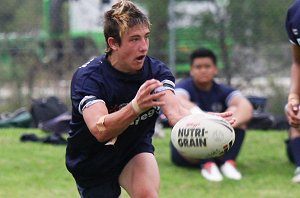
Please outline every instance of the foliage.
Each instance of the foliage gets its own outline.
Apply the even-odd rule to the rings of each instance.
[[[222,182],[218,183],[209,182],[202,178],[198,169],[189,169],[174,166],[170,161],[169,138],[170,129],[166,129],[166,138],[153,140],[156,148],[156,157],[160,168],[161,180],[161,186],[160,197],[165,198],[180,198],[185,197],[196,198],[204,196],[209,198],[220,197],[232,198],[237,197],[251,198],[254,197],[268,197],[277,198],[284,197],[288,198],[297,197],[299,194],[298,184],[291,183],[291,179],[294,170],[294,166],[288,162],[285,151],[284,139],[288,136],[284,131],[248,131],[243,147],[237,162],[240,169],[244,176],[242,180],[238,182],[226,179]],[[68,198],[79,197],[74,180],[68,172],[65,167],[64,157],[65,153],[65,146],[56,146],[29,142],[25,143],[18,141],[22,133],[33,133],[43,137],[47,134],[35,129],[0,129],[0,142],[1,146],[0,159],[1,168],[0,181],[0,197],[45,198],[50,198],[54,197]],[[128,197],[124,190],[121,197]]]
[[[167,48],[168,40],[168,32],[169,32],[167,24],[168,22],[168,1],[159,1],[159,7],[157,1],[147,1],[137,0],[136,2],[140,3],[141,5],[145,6],[148,11],[149,18],[151,22],[151,30],[150,49],[149,53],[153,56],[166,62],[167,60],[167,52],[168,46]]]
[[[42,21],[42,1],[40,0],[2,0],[1,2],[2,6],[0,6],[0,16],[1,32],[7,32],[5,33],[16,32],[23,32],[37,31],[41,25]]]
[[[279,46],[281,47],[277,50],[281,52],[282,43],[288,44],[288,40],[285,31],[284,25],[287,8],[294,1],[279,0],[275,2],[271,0],[261,1],[259,0],[245,1],[230,0],[227,7],[220,7],[215,0],[210,1],[215,9],[205,11],[194,17],[194,26],[198,28],[197,30],[190,29],[186,26],[184,31],[191,31],[192,33],[187,37],[182,34],[178,35],[180,40],[185,39],[194,44],[190,46],[189,50],[180,51],[177,57],[186,56],[195,48],[195,45],[207,47],[213,49],[216,53],[220,60],[219,65],[222,70],[221,75],[227,78],[227,83],[231,85],[231,78],[237,76],[243,75],[247,78],[249,76],[254,77],[263,76],[268,74],[260,70],[274,70],[272,62],[276,62],[275,66],[279,66],[285,63],[287,58],[280,54],[278,56],[268,55],[274,53],[274,46]],[[252,62],[259,68],[256,73],[254,69],[248,70],[246,66],[252,66]],[[262,56],[262,53],[267,53],[267,55]],[[265,58],[265,62],[260,60]],[[248,62],[245,62],[249,59],[252,59]],[[278,61],[274,61],[275,57]]]
[[[276,3],[272,0],[266,0],[262,1],[258,0],[246,1],[231,0],[228,7],[229,19],[230,20],[228,30],[229,34],[233,37],[235,41],[239,44],[247,46],[284,42],[286,41],[284,24],[287,10],[289,5],[294,1],[292,0],[277,0]]]

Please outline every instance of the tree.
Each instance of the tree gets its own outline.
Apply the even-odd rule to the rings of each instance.
[[[281,56],[275,56],[274,46],[280,46],[287,41],[284,26],[286,11],[292,0],[287,3],[286,0],[278,0],[275,2],[271,0],[262,1],[258,0],[247,1],[229,0],[227,5],[221,7],[217,0],[211,0],[210,2],[215,5],[215,9],[205,11],[196,16],[194,20],[196,24],[194,26],[198,27],[196,36],[190,39],[201,46],[210,47],[216,52],[220,60],[220,64],[223,69],[221,74],[225,76],[229,85],[232,77],[246,75],[242,77],[249,78],[265,75],[267,70],[280,71],[276,67],[280,67],[279,62],[285,61]],[[282,52],[281,48],[276,50],[278,55]],[[268,60],[268,56],[273,58]]]
[[[231,0],[227,10],[228,10],[230,20],[228,30],[237,43],[244,45],[253,45],[269,43],[277,42],[275,43],[281,42],[287,40],[282,36],[285,35],[284,23],[286,15],[287,10],[289,6],[294,0],[278,0],[275,2],[272,0],[268,0],[260,1],[262,0],[243,1]]]
[[[42,20],[42,4],[41,0],[2,0],[1,3],[4,6],[0,6],[0,16],[1,32],[7,33],[12,32],[30,32],[28,31],[38,30],[41,24]]]
[[[161,1],[155,0],[149,1],[137,0],[137,1],[141,6],[145,6],[152,24],[151,26],[151,30],[150,49],[149,54],[153,56],[166,62],[168,61],[168,56],[167,52],[168,46],[168,1]]]

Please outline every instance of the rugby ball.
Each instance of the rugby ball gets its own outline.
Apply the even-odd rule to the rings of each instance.
[[[235,140],[235,132],[230,123],[221,117],[205,113],[200,114],[192,114],[185,117],[180,120],[176,123],[172,129],[171,134],[171,141],[174,146],[181,155],[188,158],[195,159],[205,159],[217,157],[221,156],[231,148]]]

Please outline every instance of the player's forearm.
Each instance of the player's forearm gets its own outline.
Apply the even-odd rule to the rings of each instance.
[[[293,62],[291,68],[291,79],[290,94],[294,94],[299,97],[300,95],[300,47],[296,46],[297,45],[292,45],[292,50]]]
[[[291,82],[290,93],[291,93],[295,94],[299,96],[300,94],[300,65],[295,63],[294,62],[291,68]]]
[[[184,96],[180,94],[176,94],[176,96],[181,105],[187,109],[190,109],[198,105],[196,105],[196,104],[192,102],[187,98]]]
[[[237,108],[237,109],[234,113],[233,111],[233,116],[236,120],[236,123],[233,125],[236,127],[241,127],[243,125],[248,123],[252,117],[253,113],[253,108],[249,101],[243,101]]]
[[[133,110],[131,102],[124,107],[118,111],[110,114],[105,115],[99,118],[99,119],[96,125],[97,125],[97,140],[101,142],[104,142],[116,137],[122,133],[138,116],[138,114]]]
[[[187,115],[191,114],[188,109],[184,108],[180,102],[175,96],[173,93],[170,92],[164,96],[163,100],[165,100],[166,101],[164,106],[162,106],[162,110],[165,115],[168,119],[169,124],[172,126],[173,126],[182,118]]]
[[[168,119],[169,124],[172,126],[174,126],[179,120],[185,116],[189,115],[190,114],[191,114],[188,110],[181,107],[179,108],[173,106],[171,112],[170,110],[167,114],[166,112],[165,114]]]

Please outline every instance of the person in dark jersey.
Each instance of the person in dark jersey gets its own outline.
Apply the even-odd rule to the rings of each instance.
[[[296,167],[292,181],[296,183],[300,183],[300,115],[299,111],[300,83],[300,0],[296,0],[290,7],[287,12],[285,24],[286,29],[289,39],[291,43],[292,55],[291,78],[291,82],[288,99],[288,102],[285,109],[288,121],[290,125],[289,132],[289,139],[287,142],[287,147],[290,160],[296,165]]]
[[[103,197],[107,198],[120,196],[122,186],[126,190],[130,197],[158,197],[160,181],[158,165],[153,153],[152,137],[156,119],[160,110],[168,117],[170,125],[174,125],[181,118],[191,113],[181,106],[174,93],[174,77],[167,66],[162,62],[147,55],[149,45],[150,23],[147,17],[130,0],[121,0],[112,6],[110,10],[105,13],[104,28],[104,34],[107,45],[106,54],[93,59],[80,67],[75,71],[71,84],[72,116],[66,152],[66,166],[75,179],[79,193],[81,197]],[[231,112],[218,113],[232,124],[234,120]]]
[[[228,178],[236,180],[239,180],[243,177],[236,167],[236,162],[235,162],[241,148],[243,140],[244,140],[247,123],[252,117],[253,107],[246,97],[243,96],[240,91],[228,86],[216,82],[214,78],[217,74],[218,70],[217,65],[217,59],[215,55],[211,50],[204,48],[199,48],[191,53],[190,58],[190,75],[188,78],[184,79],[177,83],[175,91],[177,96],[179,97],[182,104],[187,108],[196,110],[200,108],[203,111],[216,112],[231,111],[236,120],[235,124],[233,126],[235,130],[236,139],[232,148],[220,158],[199,160],[195,160],[187,159],[179,154],[173,145],[171,143],[171,158],[174,164],[181,166],[192,166],[201,168],[201,173],[206,180],[213,181],[221,181],[223,178],[221,172]],[[219,170],[220,167],[221,173]]]

